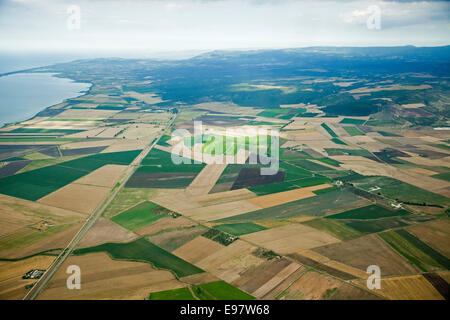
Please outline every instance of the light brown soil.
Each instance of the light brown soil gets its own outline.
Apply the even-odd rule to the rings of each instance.
[[[49,283],[47,287],[38,297],[38,299],[143,299],[153,292],[167,290],[184,287],[184,284],[176,280],[174,276],[171,272],[162,270],[156,270],[146,263],[113,260],[105,253],[93,253],[80,256],[70,256],[57,272]],[[66,270],[69,265],[76,265],[80,267],[81,271],[81,290],[69,290],[66,285],[67,277]]]
[[[111,188],[96,186],[86,185],[74,183],[71,183],[44,197],[37,201],[41,203],[82,213],[91,214],[102,202],[108,194]]]
[[[412,265],[396,252],[392,248],[376,235],[374,234],[344,242],[329,245],[313,249],[316,252],[328,258],[361,270],[365,271],[369,265],[377,265],[381,268],[382,275],[402,275],[415,273],[420,271]]]
[[[415,235],[421,240],[436,250],[444,255],[448,258],[450,258],[450,224],[449,220],[444,218],[444,219],[435,220],[411,226],[406,228],[410,232]]]
[[[317,195],[313,191],[331,187],[329,183],[320,185],[292,190],[277,193],[261,196],[254,198],[246,200],[248,202],[254,205],[258,206],[262,208],[267,208],[298,200],[311,197]]]
[[[110,242],[115,243],[129,242],[137,238],[137,235],[115,223],[110,220],[100,217],[84,236],[78,245],[78,248],[82,248],[96,246],[101,244]]]
[[[262,231],[242,236],[241,238],[258,245],[274,251],[274,252],[282,254],[289,254],[300,250],[312,248],[325,245],[327,244],[339,242],[340,240],[326,233],[304,225],[298,224],[289,225]]]
[[[35,282],[37,280],[29,279],[22,279],[22,276],[29,271],[34,269],[45,270],[51,264],[55,257],[47,256],[36,256],[31,258],[13,262],[3,262],[0,266],[0,300],[21,300],[26,295],[27,291],[24,287]]]
[[[123,165],[106,165],[102,167],[79,179],[73,182],[79,184],[83,184],[95,186],[99,186],[111,188],[115,185],[127,168],[127,166]]]

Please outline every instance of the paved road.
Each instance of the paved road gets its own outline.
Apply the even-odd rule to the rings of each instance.
[[[153,143],[145,148],[134,160],[130,165],[130,169],[125,177],[120,181],[120,185],[114,191],[105,202],[103,202],[100,206],[86,221],[64,250],[58,255],[42,276],[27,293],[23,299],[26,300],[34,300],[63,263],[76,247],[83,237],[101,215],[122,188],[137,169],[144,158],[158,142],[162,136],[172,125],[176,117],[176,113],[170,122]]]

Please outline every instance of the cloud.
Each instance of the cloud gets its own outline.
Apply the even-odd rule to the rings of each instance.
[[[239,48],[260,48],[343,45],[399,45],[403,44],[426,45],[450,44],[449,21],[449,3],[441,1],[319,0],[72,0],[68,2],[53,0],[0,0],[0,51],[15,48],[22,50],[126,50],[132,51],[137,49],[152,51],[191,50]],[[66,26],[68,15],[66,10],[69,3],[79,5],[81,9],[81,30],[68,30]],[[366,22],[371,13],[368,7],[374,4],[379,5],[381,13],[381,30],[372,33],[366,26]]]

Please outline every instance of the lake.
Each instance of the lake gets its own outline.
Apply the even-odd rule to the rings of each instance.
[[[21,73],[0,77],[0,127],[7,123],[22,121],[27,120],[46,108],[59,103],[66,99],[79,96],[85,91],[89,89],[91,84],[87,83],[77,83],[69,79],[54,77],[52,73]]]

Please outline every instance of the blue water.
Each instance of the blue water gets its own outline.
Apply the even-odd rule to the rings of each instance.
[[[86,83],[76,83],[69,79],[53,77],[51,73],[22,73],[0,77],[0,127],[7,123],[23,121],[33,117],[33,116],[47,107],[61,102],[65,99],[76,97],[82,94],[82,92],[88,90],[91,84]]]

